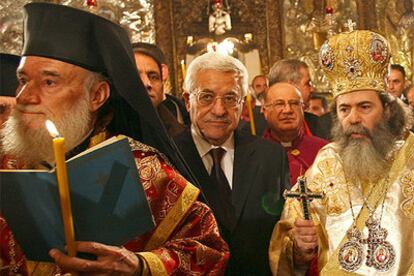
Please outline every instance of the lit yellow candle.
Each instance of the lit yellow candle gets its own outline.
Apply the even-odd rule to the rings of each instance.
[[[186,68],[185,61],[183,60],[181,60],[181,68],[183,80],[185,80],[186,72]]]
[[[250,121],[250,126],[252,135],[256,135],[256,129],[254,119],[252,104],[251,95],[250,93],[247,93],[246,100],[248,112],[249,117]]]
[[[61,210],[63,220],[64,228],[64,232],[66,241],[68,256],[76,256],[76,251],[74,235],[74,228],[72,212],[70,198],[66,165],[65,160],[65,153],[64,138],[60,136],[55,126],[52,121],[46,120],[46,126],[50,134],[53,138],[53,144],[56,166],[56,171],[59,191]]]

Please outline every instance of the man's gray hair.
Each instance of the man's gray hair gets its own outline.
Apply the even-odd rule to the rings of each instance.
[[[246,67],[237,59],[230,56],[225,55],[214,52],[210,52],[202,55],[194,59],[190,64],[188,68],[183,87],[184,91],[191,93],[193,93],[197,87],[197,76],[200,71],[209,70],[215,70],[225,72],[235,72],[239,77],[239,85],[242,90],[242,96],[246,95],[248,88],[248,73]]]
[[[305,62],[295,59],[283,59],[278,61],[271,67],[268,78],[269,80],[269,87],[276,83],[281,82],[292,82],[296,84],[299,82],[302,77],[301,73],[298,71],[302,68],[308,68],[308,66]]]
[[[89,91],[92,87],[92,86],[98,82],[103,81],[107,81],[109,82],[107,78],[102,74],[97,72],[89,71],[88,69],[88,73],[89,73],[86,78],[84,85],[87,91]]]

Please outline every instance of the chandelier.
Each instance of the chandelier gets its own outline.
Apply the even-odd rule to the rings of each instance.
[[[2,52],[19,55],[21,51],[23,36],[23,6],[28,3],[33,2],[47,2],[56,3],[84,10],[96,14],[121,25],[128,31],[132,42],[142,41],[151,43],[155,43],[155,30],[153,4],[151,0],[45,0],[41,1],[35,0],[1,0],[0,7],[0,52]]]

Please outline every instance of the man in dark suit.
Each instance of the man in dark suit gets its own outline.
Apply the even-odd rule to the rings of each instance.
[[[166,129],[171,136],[176,135],[184,130],[184,125],[183,116],[180,112],[180,109],[175,107],[175,103],[172,99],[172,96],[167,96],[164,91],[164,85],[168,77],[169,73],[168,67],[165,63],[165,58],[160,48],[154,44],[140,42],[132,44],[134,52],[134,57],[140,77],[150,97],[151,101]],[[176,99],[177,103],[180,100]]]
[[[184,97],[191,121],[191,128],[176,137],[176,142],[186,161],[200,183],[204,199],[212,209],[218,221],[222,235],[230,247],[230,259],[226,275],[270,275],[268,260],[268,249],[272,228],[278,220],[283,202],[282,192],[290,185],[287,157],[281,146],[236,130],[241,112],[243,95],[247,92],[247,70],[241,62],[234,58],[216,53],[208,53],[196,58],[189,66],[184,85]]]

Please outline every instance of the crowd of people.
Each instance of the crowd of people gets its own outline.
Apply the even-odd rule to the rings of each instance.
[[[0,216],[0,275],[11,275],[322,275],[414,275],[413,229],[414,225],[414,137],[412,132],[414,101],[414,88],[407,79],[403,65],[390,64],[389,45],[386,39],[375,32],[358,30],[340,33],[329,38],[320,48],[320,65],[332,87],[331,93],[324,93],[313,86],[308,65],[299,59],[282,59],[273,64],[269,72],[249,78],[246,66],[234,57],[213,52],[200,55],[191,62],[186,73],[182,96],[167,90],[165,85],[170,73],[164,54],[157,45],[143,42],[131,43],[124,28],[94,14],[58,4],[32,3],[24,7],[24,43],[21,57],[0,53],[0,170],[23,170],[55,167],[55,159],[50,136],[44,126],[46,120],[52,120],[65,138],[67,159],[120,134],[127,136],[139,174],[138,184],[143,186],[155,227],[121,245],[105,244],[94,241],[76,241],[76,251],[95,257],[72,256],[60,249],[49,248],[50,263],[28,259],[4,216]]]

